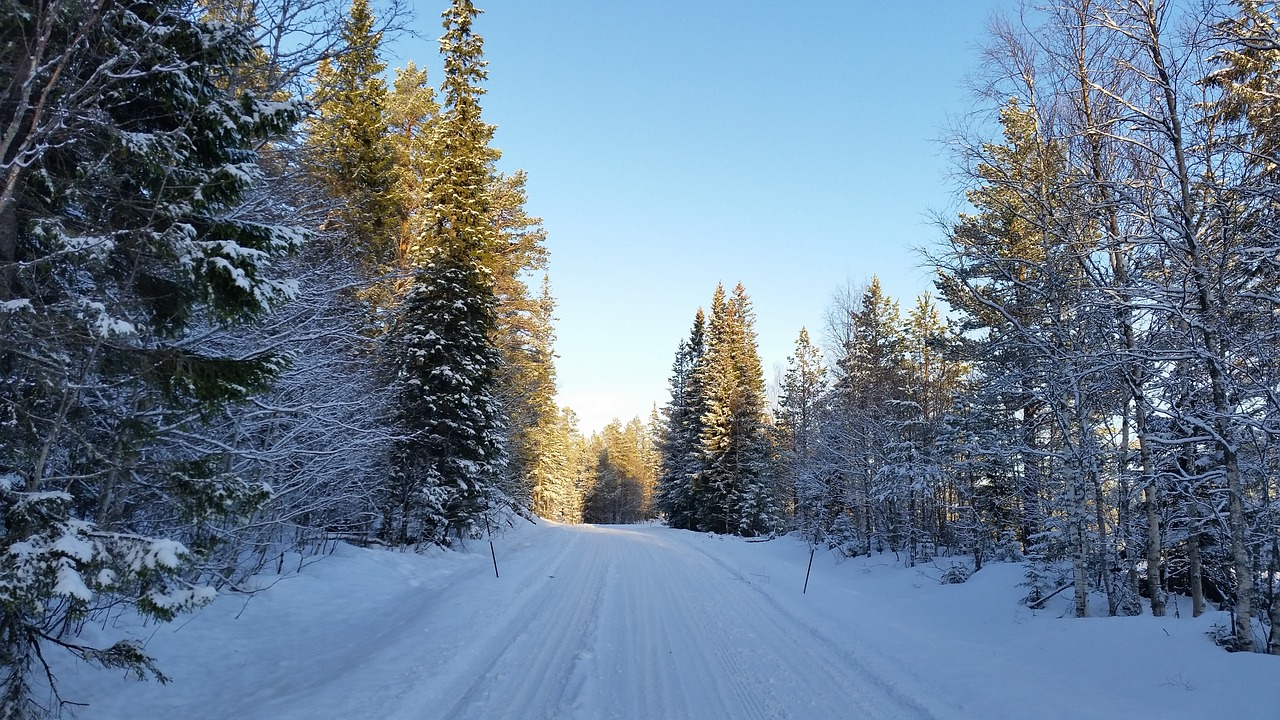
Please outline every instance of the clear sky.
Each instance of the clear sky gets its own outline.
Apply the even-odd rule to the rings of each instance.
[[[498,126],[495,143],[503,152],[500,169],[528,171],[529,213],[542,217],[549,234],[551,287],[556,298],[559,402],[576,410],[586,433],[615,418],[630,419],[666,402],[670,363],[699,306],[707,306],[717,282],[744,284],[755,305],[760,351],[768,380],[783,366],[802,325],[822,338],[825,313],[837,288],[861,285],[874,274],[905,309],[932,282],[915,251],[940,237],[929,216],[954,204],[948,152],[941,142],[950,119],[972,107],[964,79],[977,69],[986,21],[1009,0],[797,0],[477,0],[490,75],[483,104],[486,120]],[[413,26],[421,39],[399,38],[388,51],[391,66],[411,60],[432,69],[431,83],[439,85],[438,16],[447,0],[418,1]]]

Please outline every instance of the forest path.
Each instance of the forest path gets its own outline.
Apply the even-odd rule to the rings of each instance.
[[[225,593],[204,609],[166,625],[144,624],[130,614],[86,626],[86,641],[105,646],[125,631],[143,640],[172,684],[138,683],[58,657],[56,670],[63,694],[84,720],[478,720],[543,719],[698,720],[784,718],[815,720],[1010,720],[1274,718],[1280,697],[1273,656],[1222,653],[1203,634],[1227,616],[1070,619],[1069,599],[1039,614],[1017,604],[1024,568],[1016,564],[990,564],[961,586],[937,582],[951,559],[904,569],[891,553],[853,559],[820,551],[805,595],[807,545],[792,537],[761,543],[653,526],[572,526],[520,522],[494,540],[501,576],[495,579],[486,541],[473,542],[459,552],[374,550],[340,545],[332,555],[305,559],[294,556],[250,580],[264,591],[250,595]]]
[[[914,700],[903,696],[855,655],[800,621],[756,587],[764,579],[727,566],[684,540],[691,534],[650,527],[554,526],[540,539],[540,553],[526,546],[507,559],[508,576],[487,582],[521,586],[503,605],[470,614],[470,628],[455,627],[472,640],[451,650],[447,670],[429,682],[424,697],[405,692],[402,704],[386,716],[409,718],[701,718],[837,718],[920,719],[937,717]]]

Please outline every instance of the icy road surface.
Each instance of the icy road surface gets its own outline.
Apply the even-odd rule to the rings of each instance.
[[[168,625],[130,627],[174,682],[162,687],[59,661],[63,699],[89,704],[75,711],[84,720],[484,720],[560,718],[588,720],[846,719],[1103,720],[1222,718],[1275,720],[1280,703],[1280,657],[1223,653],[1203,635],[1222,613],[1196,618],[1070,618],[1066,603],[1035,613],[1018,604],[1022,566],[991,564],[961,586],[937,582],[949,559],[906,569],[890,553],[849,560],[819,551],[807,595],[801,595],[808,547],[792,536],[762,543],[647,526],[568,526],[519,523],[495,542],[502,577],[495,580],[486,542],[472,542],[464,552],[406,552],[339,547],[336,553],[300,567],[297,555],[254,580],[266,589],[252,596],[225,593],[210,606]],[[121,630],[90,625],[104,644]]]

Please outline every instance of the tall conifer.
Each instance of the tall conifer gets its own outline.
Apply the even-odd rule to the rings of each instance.
[[[693,493],[694,476],[702,468],[699,454],[703,409],[703,392],[695,371],[705,351],[705,315],[701,308],[697,313],[688,339],[680,343],[673,366],[670,382],[671,399],[663,410],[664,422],[658,445],[659,471],[655,501],[658,511],[666,515],[668,524],[674,528],[697,529]]]
[[[330,218],[330,225],[344,237],[342,251],[351,254],[368,267],[377,267],[389,260],[397,213],[392,190],[395,182],[393,148],[388,137],[387,108],[388,90],[381,74],[387,65],[378,56],[383,34],[375,29],[375,20],[367,0],[352,0],[349,16],[342,29],[343,47],[334,62],[324,60],[317,71],[315,101],[317,113],[308,126],[311,171],[319,178],[339,207]]]
[[[781,489],[784,509],[795,517],[795,525],[805,530],[808,537],[814,537],[823,519],[817,509],[828,492],[819,482],[813,460],[817,449],[824,397],[827,391],[827,373],[820,350],[812,344],[807,329],[802,328],[797,339],[794,352],[788,359],[788,365],[782,384],[782,394],[776,414],[783,485]]]
[[[715,532],[754,535],[771,532],[779,527],[778,499],[773,486],[770,442],[765,414],[765,392],[763,374],[756,346],[751,303],[740,283],[730,298],[719,285],[712,301],[712,318],[709,326],[706,351],[695,371],[705,397],[700,442],[702,469],[696,475],[694,490],[699,529]]]
[[[481,527],[481,515],[497,504],[511,501],[499,486],[507,460],[503,434],[504,422],[497,397],[499,356],[493,340],[496,326],[494,286],[489,268],[497,245],[487,184],[492,153],[488,146],[493,128],[482,121],[478,100],[485,75],[481,38],[471,31],[477,11],[469,0],[457,0],[443,13],[445,34],[439,42],[445,58],[442,113],[433,133],[432,168],[425,186],[423,246],[430,248],[428,261],[416,270],[412,288],[401,309],[391,341],[401,385],[399,419],[408,436],[394,449],[394,471],[387,506],[386,530],[402,542],[417,538],[445,544],[452,537],[474,536]]]

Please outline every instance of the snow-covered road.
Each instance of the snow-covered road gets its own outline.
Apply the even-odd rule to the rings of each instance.
[[[914,568],[896,566],[892,553],[847,561],[833,553],[818,553],[808,594],[801,595],[807,551],[794,537],[760,543],[651,526],[604,527],[522,523],[495,541],[502,577],[495,580],[486,542],[473,543],[465,552],[411,553],[348,547],[292,573],[259,577],[270,589],[249,597],[231,594],[171,625],[132,628],[174,681],[167,686],[123,681],[117,675],[62,662],[58,668],[64,699],[89,704],[78,714],[85,719],[388,720],[619,719],[702,720],[752,718],[957,720],[1191,718],[1212,716],[1272,720],[1280,701],[1274,657],[1223,653],[1203,636],[1223,616],[1071,620],[1063,607],[1034,613],[1017,604],[1021,566],[992,564],[961,586],[936,581],[948,560]],[[120,631],[105,626],[103,643]]]
[[[897,693],[860,662],[756,591],[752,582],[666,530],[587,527],[557,529],[571,537],[554,557],[529,558],[529,566],[517,570],[528,589],[489,622],[476,622],[474,642],[459,652],[450,679],[429,691],[445,718],[822,718],[931,718],[931,712]]]

